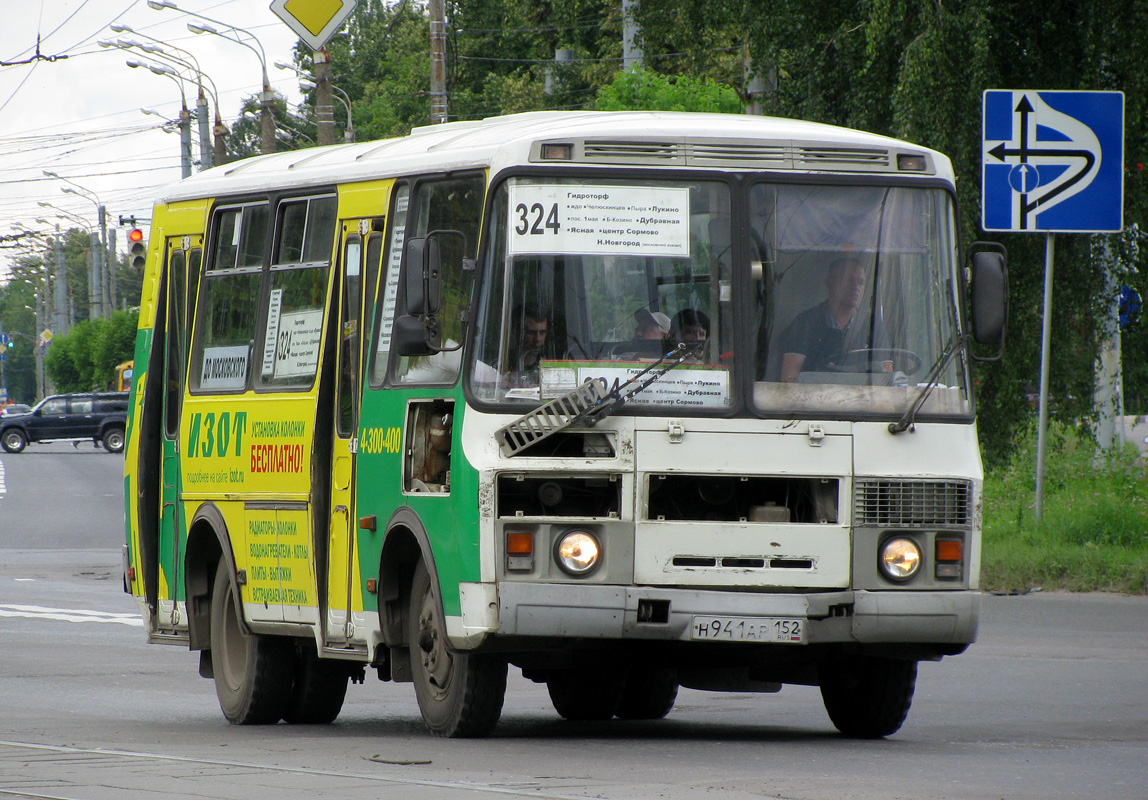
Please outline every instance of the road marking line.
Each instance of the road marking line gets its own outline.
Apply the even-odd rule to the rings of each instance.
[[[136,615],[131,614],[95,611],[79,609],[64,609],[24,605],[0,604],[0,617],[17,617],[45,619],[74,622],[90,622],[123,624],[138,627],[143,627],[143,620]]]

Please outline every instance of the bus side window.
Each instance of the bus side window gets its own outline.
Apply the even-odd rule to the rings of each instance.
[[[457,380],[461,364],[462,318],[469,302],[471,274],[463,268],[464,260],[476,258],[486,180],[480,174],[451,179],[427,181],[417,184],[413,202],[410,238],[425,237],[432,232],[444,232],[439,238],[441,254],[441,301],[437,316],[441,331],[440,341],[444,351],[429,356],[403,357],[396,360],[391,377],[393,384],[427,383],[452,384]],[[418,267],[404,262],[401,269],[406,270]]]
[[[213,223],[212,261],[203,275],[196,331],[196,351],[193,358],[192,388],[202,391],[242,391],[247,387],[256,333],[261,276],[267,242],[269,207],[265,202],[222,209],[216,213]]]

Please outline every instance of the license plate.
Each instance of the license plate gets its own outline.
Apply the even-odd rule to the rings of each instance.
[[[691,636],[692,640],[739,641],[746,641],[772,643],[805,643],[805,619],[795,618],[753,617],[755,618],[733,617],[694,616],[692,621]]]

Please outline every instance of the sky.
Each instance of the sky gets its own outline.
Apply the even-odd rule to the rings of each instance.
[[[5,239],[19,232],[13,224],[48,234],[59,224],[62,230],[80,225],[59,214],[79,216],[97,228],[97,202],[62,190],[79,187],[94,195],[107,209],[108,226],[116,226],[118,250],[126,251],[128,226],[118,228],[119,216],[147,218],[158,188],[180,179],[179,134],[163,132],[165,121],[179,117],[180,90],[175,79],[126,65],[127,59],[164,62],[139,50],[99,47],[98,41],[132,38],[153,46],[158,38],[172,55],[175,47],[190,52],[217,88],[223,120],[229,127],[238,115],[242,99],[260,91],[261,67],[255,52],[220,36],[190,32],[188,22],[208,24],[223,32],[231,24],[255,35],[265,51],[270,85],[294,104],[302,102],[296,74],[273,66],[276,61],[291,61],[296,35],[269,8],[271,0],[169,0],[179,8],[150,9],[145,0],[0,0],[0,281],[5,280],[10,260],[19,253]],[[126,25],[136,33],[115,33],[108,27],[114,23]],[[195,86],[185,85],[189,106],[194,104]],[[194,12],[222,24],[212,24],[184,12]],[[72,183],[43,175],[47,169]],[[163,116],[145,115],[140,108],[152,109]],[[38,206],[45,201],[62,210]],[[198,146],[193,143],[193,157],[198,160]]]

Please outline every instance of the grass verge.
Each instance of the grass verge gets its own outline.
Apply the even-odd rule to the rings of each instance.
[[[1036,426],[1020,439],[1010,466],[985,476],[984,530],[981,582],[985,591],[1012,592],[1040,588],[1044,590],[1105,591],[1140,594],[1148,592],[1148,468],[1133,447],[1097,464],[1092,439],[1064,426],[1050,425],[1046,453],[1043,524],[1035,524],[1035,496]]]

